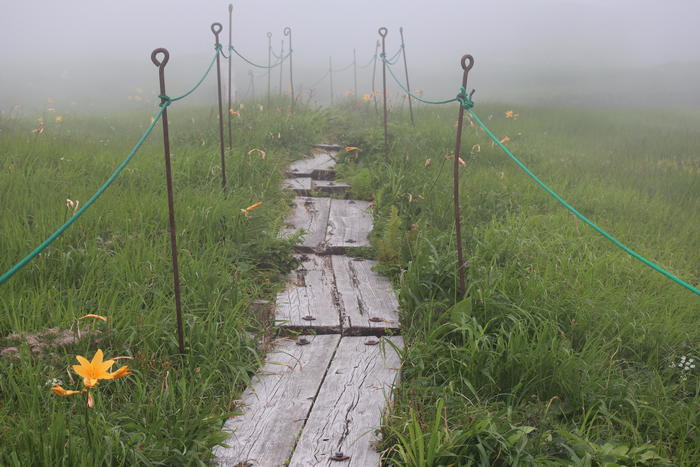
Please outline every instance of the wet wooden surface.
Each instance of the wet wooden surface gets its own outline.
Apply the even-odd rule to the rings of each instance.
[[[313,171],[332,171],[335,164],[334,156],[328,152],[319,152],[311,156],[300,159],[288,166],[286,171],[289,176],[298,177],[312,177]]]
[[[302,429],[340,339],[338,335],[302,336],[309,344],[299,346],[296,340],[286,339],[279,340],[273,351],[267,355],[265,364],[242,395],[239,406],[244,415],[229,419],[222,428],[231,435],[225,442],[230,448],[219,446],[214,449],[215,460],[218,465],[229,466],[247,465],[260,466],[281,466],[290,458],[298,436]]]
[[[359,337],[343,337],[338,347],[290,462],[289,466],[326,466],[343,465],[363,467],[380,465],[380,457],[375,447],[378,440],[376,429],[380,426],[382,414],[390,402],[393,386],[398,380],[400,359],[393,347],[387,343],[368,345],[375,338]],[[404,345],[400,336],[381,339],[390,342],[400,348]],[[331,459],[337,454],[349,458],[342,462]]]
[[[306,233],[303,234],[302,240],[296,247],[301,251],[319,251],[325,248],[325,241],[331,202],[331,198],[301,197],[296,197],[293,201],[293,208],[290,215],[287,219],[285,228],[282,233],[284,237],[302,230]]]
[[[326,237],[326,247],[334,253],[342,253],[346,248],[361,247],[370,247],[369,236],[373,226],[373,222],[370,210],[370,203],[366,201],[352,200],[338,200],[334,199],[331,206]]]

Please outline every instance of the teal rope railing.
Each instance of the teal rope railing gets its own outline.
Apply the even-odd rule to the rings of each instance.
[[[265,65],[260,65],[250,60],[243,55],[235,49],[234,45],[231,45],[229,50],[233,52],[246,62],[251,65],[255,67],[265,69],[269,69],[274,68],[280,65],[291,55],[292,51],[291,48],[285,56],[276,63],[269,66]]]
[[[700,296],[700,289],[693,286],[632,250],[586,217],[564,200],[547,185],[543,182],[518,159],[490,130],[478,117],[470,107],[468,112],[494,143],[498,145],[505,154],[512,160],[533,180],[550,195],[578,218],[605,238],[634,258],[640,261],[644,264],[694,293]]]
[[[24,267],[54,241],[78,219],[110,186],[135,156],[153,130],[165,110],[171,103],[182,99],[193,93],[202,83],[209,74],[216,59],[215,55],[203,76],[189,91],[177,97],[173,98],[166,96],[159,96],[163,101],[158,112],[154,116],[149,126],[133,147],[122,163],[118,166],[106,181],[84,205],[79,209],[62,225],[37,247],[0,277],[0,284],[3,283]],[[217,48],[217,55],[219,51]]]
[[[422,98],[411,92],[407,89],[396,75],[392,69],[390,64],[383,56],[382,59],[386,64],[391,76],[404,93],[408,95],[421,102],[429,104],[446,104],[457,101],[461,102],[460,97],[461,94],[456,97],[451,99],[441,100],[430,100]],[[470,103],[471,102],[470,96],[466,96]]]
[[[459,102],[469,113],[490,138],[495,143],[503,150],[506,155],[510,158],[531,178],[542,188],[574,215],[605,238],[634,258],[640,261],[644,264],[694,293],[700,296],[700,290],[667,271],[651,261],[645,258],[628,247],[586,217],[560,197],[560,196],[544,183],[533,173],[510,151],[502,143],[478,117],[472,109],[474,104],[471,98],[467,93],[465,89],[461,87],[458,94],[455,98],[439,101],[433,101],[421,98],[412,93],[405,87],[394,73],[389,63],[386,64],[390,74],[399,86],[405,93],[418,100],[430,104],[445,104],[453,102]],[[382,57],[385,62],[387,61]]]

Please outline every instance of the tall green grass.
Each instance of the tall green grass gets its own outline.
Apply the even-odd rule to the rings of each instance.
[[[358,197],[373,199],[376,206],[374,245],[384,271],[392,275],[400,292],[402,328],[406,341],[401,387],[385,427],[385,463],[393,465],[697,465],[700,461],[700,381],[697,368],[679,368],[680,358],[700,358],[699,297],[631,258],[569,214],[488,141],[484,133],[466,123],[460,180],[464,245],[468,252],[469,294],[464,301],[457,300],[451,171],[457,108],[435,109],[423,106],[418,109],[415,129],[402,112],[390,112],[391,151],[387,160],[382,153],[383,134],[372,110],[338,112],[336,136],[342,143],[364,149],[357,161],[348,156],[339,169]],[[691,111],[659,110],[600,110],[520,108],[518,120],[504,118],[504,105],[478,105],[476,111],[498,136],[511,138],[507,145],[550,186],[584,214],[632,248],[692,284],[700,284],[700,114]]]
[[[221,422],[234,411],[233,402],[259,365],[263,327],[251,304],[257,299],[270,299],[293,264],[292,245],[275,235],[288,209],[289,195],[281,192],[282,168],[317,140],[325,122],[322,112],[301,109],[297,115],[271,111],[262,112],[251,102],[234,121],[234,152],[227,154],[228,189],[221,190],[216,116],[213,111],[170,107],[176,215],[187,353],[178,356],[172,284],[162,146],[158,127],[145,146],[108,191],[67,232],[0,288],[0,347],[20,346],[18,356],[0,356],[0,465],[71,465],[203,464],[214,445],[222,441]],[[5,271],[43,240],[68,217],[66,199],[86,201],[119,163],[149,122],[147,113],[129,113],[87,116],[64,114],[62,122],[47,122],[43,134],[32,134],[33,117],[0,119],[0,252],[0,270]],[[98,347],[109,356],[129,356],[135,375],[99,386],[90,421],[95,438],[91,449],[83,425],[84,398],[59,398],[50,392],[51,380],[61,380],[65,389],[78,389],[82,382],[69,369],[77,354],[90,358]],[[79,325],[87,337],[63,347],[48,342],[38,354],[24,339],[7,339],[13,333],[37,334],[51,328],[74,329]],[[107,324],[90,324],[76,319],[89,312],[107,316]],[[265,203],[245,217],[240,210],[258,201]],[[253,147],[267,151],[264,161],[259,153],[247,154]],[[86,333],[86,326],[101,331],[97,336]]]

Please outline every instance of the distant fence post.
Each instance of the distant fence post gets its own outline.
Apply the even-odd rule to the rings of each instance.
[[[289,37],[289,51],[290,73],[291,99],[291,108],[290,110],[293,115],[294,112],[295,102],[295,98],[293,76],[293,68],[292,57],[293,53],[292,40],[292,32],[290,27],[285,27],[284,31],[284,35]]]
[[[329,58],[329,73],[330,93],[330,97],[331,107],[334,103],[334,99],[333,78],[332,59],[330,55]]]
[[[269,111],[271,104],[271,70],[272,48],[271,41],[272,33],[267,31],[268,45],[268,57],[267,90],[267,106]]]
[[[381,37],[382,45],[382,51],[381,56],[382,60],[383,80],[383,104],[384,126],[384,152],[385,158],[388,158],[388,139],[387,116],[387,97],[386,74],[386,54],[385,39],[388,32],[387,27],[380,27],[378,31]]]
[[[465,268],[462,245],[461,224],[461,213],[459,197],[459,171],[461,148],[461,142],[464,113],[465,108],[462,102],[460,102],[457,126],[453,170],[453,198],[456,239],[457,259],[457,271],[459,279],[460,291],[460,299],[464,298],[466,293]],[[469,70],[473,67],[474,61],[473,56],[466,54],[461,59],[461,65],[463,69],[462,88],[466,91]]]
[[[375,112],[378,116],[378,107],[376,95],[376,66],[379,52],[380,42],[378,39],[376,42],[375,50],[373,67],[372,76],[372,85],[371,94],[373,99]]]
[[[283,70],[284,60],[284,39],[282,38],[281,40],[280,59],[282,61],[280,64],[280,68],[279,87],[279,94],[282,95]]]
[[[217,52],[216,60],[217,70],[217,93],[218,97],[219,119],[220,155],[222,178],[222,187],[226,188],[226,173],[225,164],[224,141],[224,127],[223,110],[221,90],[221,80],[220,55],[221,45],[219,39],[219,34],[223,28],[220,23],[216,22],[211,25],[211,30],[215,37],[215,45]]]
[[[412,108],[411,90],[410,86],[408,70],[407,65],[407,61],[405,49],[405,45],[403,31],[403,27],[400,27],[399,30],[401,38],[401,51],[403,58],[405,69],[406,83],[408,92],[407,95],[409,106],[409,110],[411,122],[414,127],[415,125],[414,116]]]
[[[181,354],[185,354],[184,333],[181,306],[181,300],[178,261],[176,234],[176,230],[172,176],[169,140],[167,105],[169,99],[166,94],[164,74],[165,67],[169,59],[169,53],[167,49],[163,48],[156,48],[151,55],[151,59],[154,65],[158,67],[159,75],[161,106],[165,106],[162,115],[163,141],[167,193],[169,216],[169,231],[171,247],[171,253],[176,311],[178,339],[178,346]],[[156,55],[162,54],[163,58],[160,61]]]
[[[353,52],[353,92],[355,107],[357,104],[357,65],[356,50],[354,47]]]
[[[228,11],[229,9],[229,17],[228,54],[229,52],[228,61],[228,103],[227,108],[229,151],[230,153],[232,150],[232,96],[231,98],[232,90],[232,56],[231,52],[232,42],[232,17],[233,5],[229,3]]]

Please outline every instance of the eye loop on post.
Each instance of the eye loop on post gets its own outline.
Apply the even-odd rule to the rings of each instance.
[[[291,33],[291,28],[287,26],[287,27],[284,28],[283,32],[284,36],[289,36]]]
[[[271,32],[267,32],[266,36],[269,38],[267,39],[271,39],[272,35],[272,34]]]
[[[474,64],[474,59],[472,55],[470,54],[465,54],[461,59],[461,65],[464,71],[470,71]],[[467,64],[466,62],[468,59],[469,63]]]
[[[151,58],[152,62],[155,66],[160,67],[164,67],[168,63],[169,59],[169,51],[164,48],[158,48],[152,51]],[[163,54],[163,59],[159,60],[157,56],[159,54]]]
[[[385,27],[380,27],[378,30],[379,35],[383,37],[386,37],[388,32],[388,29]]]
[[[221,31],[222,31],[223,27],[221,24],[221,23],[216,22],[211,24],[211,30],[217,38],[218,41],[218,36]]]

